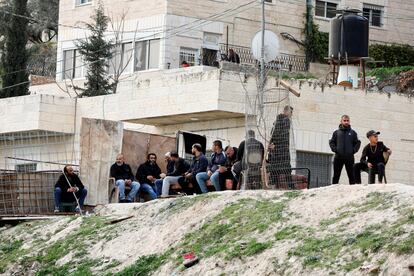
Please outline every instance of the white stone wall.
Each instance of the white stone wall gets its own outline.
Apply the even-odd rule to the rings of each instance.
[[[341,114],[348,114],[351,118],[352,129],[356,130],[362,143],[361,149],[355,157],[358,162],[364,146],[369,143],[365,133],[372,129],[382,132],[379,139],[394,151],[386,168],[388,182],[414,183],[414,134],[412,130],[414,126],[414,103],[404,96],[393,95],[389,98],[386,94],[374,93],[366,93],[360,90],[344,90],[344,88],[336,86],[332,88],[327,88],[322,92],[320,86],[315,89],[304,84],[301,90],[301,98],[291,97],[291,102],[294,109],[293,123],[296,149],[300,150],[324,153],[331,153],[328,143],[333,131],[338,127]],[[346,174],[344,170],[341,179],[341,183],[347,183]]]

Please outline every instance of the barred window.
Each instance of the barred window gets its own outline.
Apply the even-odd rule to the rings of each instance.
[[[384,7],[370,4],[363,4],[363,14],[369,21],[370,26],[374,26],[381,27],[383,26],[383,13]]]
[[[317,0],[316,2],[315,11],[315,15],[321,17],[328,18],[332,18],[336,16],[337,4],[332,2],[322,1]]]
[[[196,49],[188,48],[184,48],[182,47],[180,48],[179,61],[180,66],[184,60],[185,61],[191,66],[197,65],[196,64],[196,62],[198,50]]]

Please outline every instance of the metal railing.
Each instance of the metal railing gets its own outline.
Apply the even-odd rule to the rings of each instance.
[[[279,69],[290,71],[300,72],[307,71],[306,62],[306,57],[304,56],[285,54],[281,54],[276,61],[270,62],[267,67],[274,70],[281,70]],[[227,49],[232,49],[239,55],[241,63],[245,63],[250,64],[257,65],[258,61],[254,57],[250,48],[244,46],[220,44],[220,50],[222,53],[226,53]]]

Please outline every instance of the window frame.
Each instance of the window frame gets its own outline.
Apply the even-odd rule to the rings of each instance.
[[[133,50],[133,72],[136,72],[150,70],[155,70],[159,69],[160,57],[161,38],[156,38],[154,39],[139,41],[134,41]],[[137,51],[137,43],[145,43],[145,68],[141,70],[136,70],[137,66],[137,61],[136,57]],[[158,61],[156,62],[157,66],[155,67],[150,68],[151,62],[151,44],[153,43],[159,43],[158,49],[158,53],[157,57]]]
[[[196,66],[198,61],[199,51],[199,49],[188,47],[180,47],[179,54],[179,68],[184,60],[191,66]],[[194,53],[194,60],[192,63],[189,59],[185,58],[184,59],[184,55],[186,55],[188,56],[193,54]],[[188,51],[186,54],[185,51]],[[193,53],[189,53],[192,52],[194,52]],[[183,56],[182,55],[183,53]]]
[[[79,60],[77,54],[79,50],[75,48],[69,48],[63,50],[63,61],[61,73],[62,73],[62,80],[68,80],[81,79],[85,77],[85,63],[82,55]],[[70,77],[67,77],[66,60],[66,53],[68,52],[73,52],[71,59],[71,68]],[[80,65],[77,65],[77,61],[80,61]],[[78,71],[79,75],[76,75]]]
[[[330,19],[335,17],[336,16],[336,12],[335,13],[335,15],[331,17],[328,17],[328,4],[335,5],[335,12],[337,9],[338,7],[338,2],[334,1],[316,0],[315,1],[315,7],[314,16],[317,18],[326,19]],[[323,11],[323,15],[318,15],[317,12],[317,4],[318,2],[322,2],[324,4]]]
[[[384,6],[376,5],[367,3],[363,3],[362,7],[363,15],[363,16],[367,18],[369,22],[369,26],[371,27],[382,28],[384,27]],[[373,11],[377,11],[380,12],[379,19],[379,25],[373,25]],[[368,18],[366,15],[368,11]]]
[[[92,4],[92,0],[75,0],[75,7],[78,7],[90,5]],[[83,3],[82,2],[82,1],[87,1]]]

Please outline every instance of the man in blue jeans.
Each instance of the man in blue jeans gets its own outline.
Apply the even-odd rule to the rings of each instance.
[[[226,160],[226,156],[223,150],[222,142],[218,140],[215,140],[212,147],[213,152],[211,156],[211,160],[207,169],[207,172],[201,172],[196,175],[196,179],[202,193],[207,193],[208,191],[206,181],[210,179],[215,188],[216,191],[220,191],[221,189],[219,181],[219,167],[225,165]]]
[[[149,194],[151,199],[152,200],[157,198],[157,192],[156,194],[157,188],[155,184],[156,180],[161,178],[161,170],[157,163],[157,157],[155,153],[149,153],[147,156],[147,161],[139,166],[137,170],[136,177],[140,184],[140,189]]]
[[[87,195],[87,190],[82,183],[79,177],[75,174],[72,166],[66,165],[64,168],[64,175],[62,174],[55,185],[54,196],[55,194],[55,208],[54,212],[56,213],[60,212],[61,202],[76,202],[75,194],[78,199],[79,204],[74,211],[79,212],[82,210],[78,207],[83,208],[84,202]]]
[[[136,194],[140,188],[140,184],[134,180],[134,176],[130,166],[124,162],[124,158],[123,154],[119,154],[116,158],[116,162],[111,166],[110,173],[111,177],[115,178],[115,184],[119,190],[119,198],[121,203],[129,203],[134,201]],[[131,189],[127,197],[125,195],[125,187],[127,186],[131,188]]]

